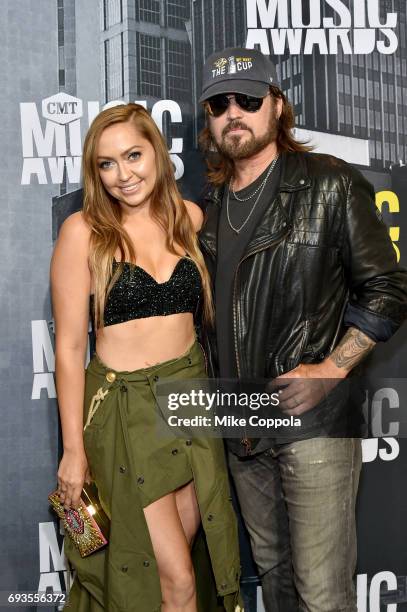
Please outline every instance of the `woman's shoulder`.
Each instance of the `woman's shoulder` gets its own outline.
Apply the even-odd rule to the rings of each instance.
[[[62,224],[59,231],[58,238],[59,242],[63,241],[64,242],[76,243],[78,247],[88,245],[91,233],[91,228],[85,219],[82,211],[77,211],[66,218]]]
[[[199,231],[202,225],[204,217],[202,210],[197,204],[193,202],[188,200],[184,200],[187,210],[196,231]]]
[[[62,224],[60,229],[60,233],[62,232],[74,235],[79,238],[82,236],[85,237],[89,237],[91,231],[90,227],[87,222],[86,222],[82,211],[78,211],[73,213],[66,218]]]
[[[54,254],[59,252],[69,254],[69,256],[76,256],[80,257],[88,255],[89,243],[91,232],[91,230],[83,215],[82,211],[78,211],[68,216],[64,221],[60,227],[56,244]]]

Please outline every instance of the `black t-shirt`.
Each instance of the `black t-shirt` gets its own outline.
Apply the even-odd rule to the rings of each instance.
[[[281,158],[279,158],[249,219],[240,232],[236,233],[230,226],[227,217],[226,205],[228,190],[227,185],[225,188],[219,220],[218,233],[218,252],[215,287],[216,327],[220,378],[237,378],[237,372],[233,326],[233,288],[236,269],[253,232],[267,208],[273,201],[277,192],[281,176]],[[231,223],[238,230],[246,220],[255,203],[258,193],[247,201],[243,202],[235,199],[232,190],[229,194],[229,215]],[[253,182],[245,188],[236,192],[239,198],[245,198],[252,194],[266,177],[269,167]]]

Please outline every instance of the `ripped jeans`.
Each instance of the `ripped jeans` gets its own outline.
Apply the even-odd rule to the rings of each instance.
[[[356,564],[356,539],[355,504],[361,466],[361,440],[354,438],[314,438],[275,446],[259,454],[244,459],[228,452],[229,463],[245,524],[250,534],[253,555],[262,581],[263,599],[266,612],[357,612],[356,596],[353,580]]]

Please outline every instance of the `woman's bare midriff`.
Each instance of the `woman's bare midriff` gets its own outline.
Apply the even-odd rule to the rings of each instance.
[[[108,326],[98,332],[96,343],[96,352],[103,363],[116,371],[132,371],[154,365],[158,363],[176,358],[184,354],[193,344],[196,337],[192,313],[180,313],[166,316],[158,316],[134,320]]]

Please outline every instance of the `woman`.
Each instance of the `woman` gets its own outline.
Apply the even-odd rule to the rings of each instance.
[[[82,559],[69,538],[65,538],[65,553],[77,572],[66,607],[80,612],[136,610],[142,612],[188,612],[220,610],[234,611],[238,602],[239,561],[235,519],[230,499],[222,443],[216,439],[183,440],[155,434],[160,413],[154,396],[158,379],[205,378],[204,357],[195,336],[194,315],[202,301],[205,321],[211,320],[212,310],[208,277],[195,235],[202,222],[202,213],[195,204],[180,199],[166,145],[155,123],[144,108],[134,103],[107,109],[96,116],[85,139],[83,156],[84,210],[70,216],[62,225],[51,264],[52,297],[56,330],[56,375],[64,451],[58,470],[58,492],[65,507],[77,506],[84,481],[96,480],[102,505],[111,521],[108,547]],[[84,373],[90,297],[96,337],[96,353]],[[217,595],[211,595],[211,583],[216,584]],[[205,540],[197,535],[202,524]]]

